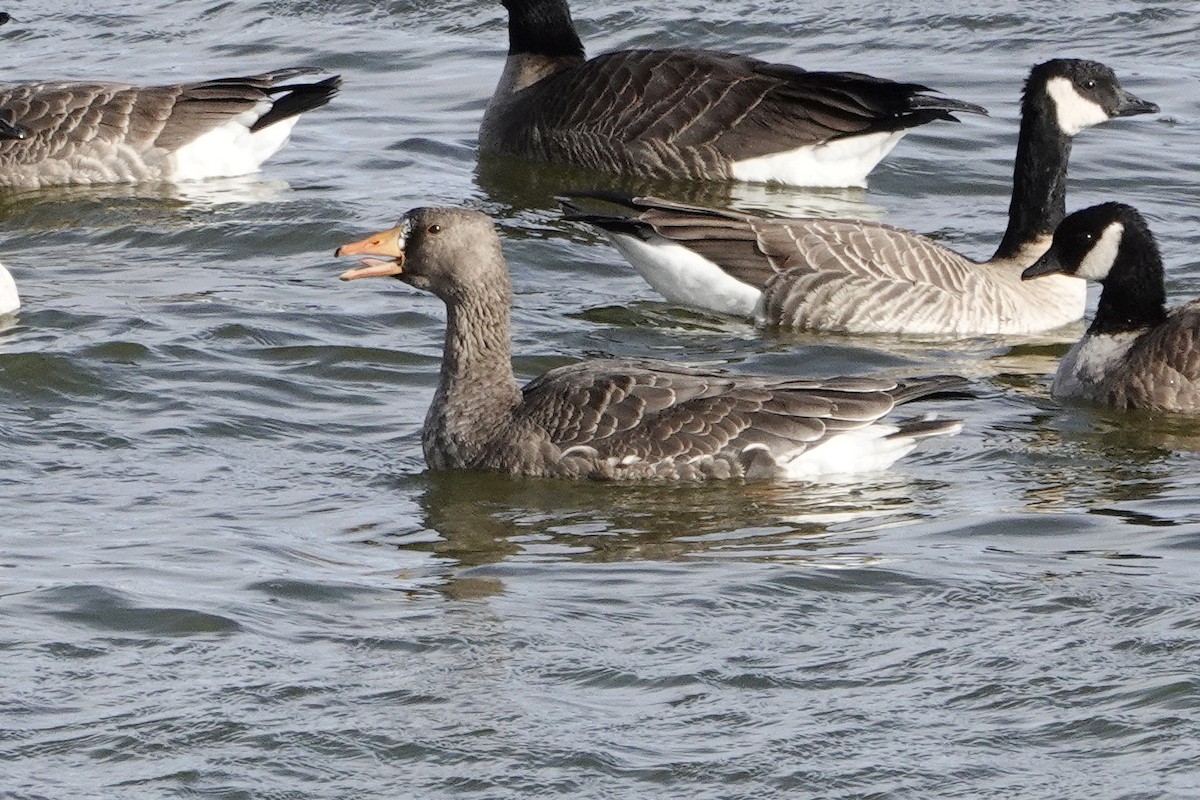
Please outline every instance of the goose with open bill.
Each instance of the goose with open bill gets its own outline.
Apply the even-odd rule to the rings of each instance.
[[[493,221],[481,212],[452,208],[417,208],[407,213],[397,227],[338,248],[337,256],[366,255],[362,265],[342,273],[343,280],[389,276],[441,298],[448,314],[440,381],[423,428],[423,449],[429,468],[494,471],[516,475],[610,479],[816,479],[835,474],[882,470],[925,439],[959,432],[961,422],[930,417],[884,421],[897,405],[962,391],[967,382],[951,375],[902,380],[856,377],[813,379],[747,376],[647,361],[591,360],[555,369],[519,387],[511,363],[510,316],[512,297],[508,272]]]

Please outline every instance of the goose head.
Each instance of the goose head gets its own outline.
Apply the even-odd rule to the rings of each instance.
[[[1066,217],[1056,229],[1050,249],[1022,273],[1023,280],[1054,274],[1065,274],[1105,284],[1114,274],[1119,278],[1131,265],[1131,250],[1137,245],[1155,247],[1144,218],[1132,207],[1121,203],[1109,202],[1077,211]]]
[[[461,298],[482,287],[508,289],[508,277],[494,224],[486,214],[465,209],[430,207],[420,207],[407,212],[395,227],[338,248],[334,256],[364,256],[360,266],[343,272],[340,277],[346,281],[372,277],[393,277],[419,289],[430,292],[447,301]]]
[[[1036,66],[1031,73],[1026,90],[1027,97],[1044,93],[1058,127],[1066,136],[1072,136],[1089,127],[1120,117],[1156,112],[1160,110],[1156,104],[1140,99],[1124,89],[1111,68],[1099,62],[1082,59],[1053,59]]]
[[[1144,217],[1132,206],[1111,202],[1077,211],[1066,217],[1055,231],[1050,249],[1022,273],[1022,279],[1026,280],[1052,274],[1072,275],[1099,283],[1103,287],[1096,313],[1088,332],[1109,333],[1141,329],[1160,323],[1165,317],[1164,269],[1157,245]]]

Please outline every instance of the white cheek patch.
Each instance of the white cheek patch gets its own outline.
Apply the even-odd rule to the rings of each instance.
[[[1099,104],[1080,95],[1070,80],[1063,77],[1054,77],[1047,82],[1047,93],[1055,104],[1059,127],[1067,136],[1072,136],[1089,127],[1108,121],[1111,117]]]
[[[1124,229],[1123,223],[1113,222],[1107,226],[1100,237],[1080,263],[1074,274],[1079,277],[1095,281],[1102,281],[1107,277],[1116,259]]]

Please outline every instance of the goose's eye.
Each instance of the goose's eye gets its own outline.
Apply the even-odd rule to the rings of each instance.
[[[1084,89],[1089,90],[1095,89],[1097,85],[1096,81],[1093,79],[1088,79],[1084,81],[1082,85]]]
[[[428,233],[433,234],[437,234],[442,231],[442,227],[437,224],[431,224],[427,229]]]

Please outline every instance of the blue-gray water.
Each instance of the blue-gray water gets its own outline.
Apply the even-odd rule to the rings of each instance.
[[[97,77],[156,82],[309,64],[345,75],[343,94],[306,118],[260,178],[176,192],[155,189],[52,192],[3,197],[0,255],[19,281],[26,305],[0,343],[0,796],[26,798],[1193,798],[1200,786],[1200,555],[1199,426],[1061,407],[1048,398],[1048,375],[1070,336],[949,343],[779,335],[666,307],[601,239],[558,219],[551,196],[590,177],[477,163],[474,131],[506,50],[502,7],[490,2],[178,2],[12,5],[20,23],[0,30],[6,78]],[[973,378],[981,399],[960,405],[966,432],[926,448],[887,474],[841,485],[610,486],[425,474],[418,433],[436,378],[444,313],[435,299],[380,280],[339,285],[333,247],[389,225],[409,206],[465,202],[500,219],[514,276],[517,367],[525,378],[585,354],[653,356],[783,374],[960,372]],[[1019,89],[1031,64],[1060,54],[1099,58],[1164,111],[1082,133],[1073,154],[1069,207],[1120,198],[1146,211],[1164,247],[1173,303],[1200,294],[1197,10],[1192,2],[958,3],[948,12],[919,3],[605,3],[576,3],[575,15],[590,50],[680,43],[740,51],[815,68],[848,68],[927,83],[991,109],[992,117],[931,126],[907,138],[862,192],[737,191],[720,202],[780,209],[824,206],[927,231],[972,254],[989,255],[1004,227]]]

